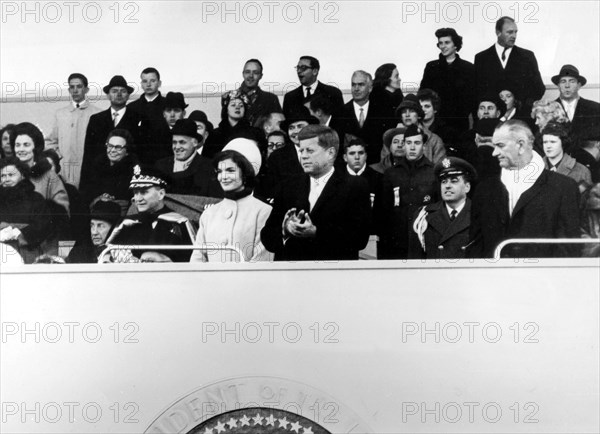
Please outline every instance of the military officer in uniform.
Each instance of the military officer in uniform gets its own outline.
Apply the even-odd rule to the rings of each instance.
[[[166,176],[157,169],[150,167],[140,167],[139,165],[134,167],[134,173],[130,185],[134,195],[133,199],[137,209],[138,213],[126,217],[120,225],[116,228],[107,244],[120,245],[191,245],[195,235],[192,227],[188,219],[168,208],[164,203],[167,185]],[[118,250],[113,254],[116,262],[189,262],[192,250],[162,250],[158,251]]]
[[[440,191],[441,201],[422,207],[419,211],[413,225],[413,232],[411,236],[418,238],[418,243],[412,242],[408,244],[412,247],[408,257],[414,259],[456,259],[465,257],[465,251],[469,243],[469,237],[471,202],[467,195],[471,188],[471,181],[476,180],[477,174],[473,166],[466,161],[455,157],[447,157],[435,165],[434,170],[435,177],[440,181]]]

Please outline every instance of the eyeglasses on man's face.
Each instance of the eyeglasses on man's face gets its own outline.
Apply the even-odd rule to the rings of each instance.
[[[106,143],[106,146],[107,150],[111,151],[114,150],[118,152],[119,152],[123,151],[126,147],[127,146],[119,145],[115,145],[108,143]]]
[[[296,69],[297,72],[303,72],[309,69],[314,69],[310,66],[306,65],[298,65],[293,68]]]

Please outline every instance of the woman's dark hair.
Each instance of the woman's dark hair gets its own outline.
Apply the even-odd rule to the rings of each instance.
[[[28,179],[30,178],[30,170],[29,166],[20,160],[15,156],[6,158],[0,159],[0,170],[8,166],[15,166],[19,171],[23,177],[23,178]]]
[[[238,99],[243,102],[244,108],[244,113],[246,114],[248,110],[248,104],[245,99],[241,94],[233,94],[234,90],[222,96],[222,101],[221,120],[223,121],[228,119],[228,113],[227,115],[228,107],[229,103],[233,100]]]
[[[546,125],[540,133],[540,137],[542,146],[543,146],[543,135],[552,135],[557,137],[561,140],[562,148],[564,153],[568,153],[572,150],[573,142],[570,136],[569,129],[570,125],[567,123],[562,123],[551,121],[546,124]]]
[[[40,155],[44,158],[50,158],[55,168],[56,174],[60,173],[61,169],[60,162],[60,158],[54,149],[45,149]]]
[[[389,85],[392,74],[395,69],[397,69],[396,65],[392,63],[387,63],[378,67],[374,75],[373,85],[373,89],[378,88],[385,88]]]
[[[424,88],[417,91],[417,97],[419,101],[431,101],[433,107],[436,112],[440,110],[441,106],[441,99],[438,93],[431,89]]]
[[[249,188],[254,188],[256,176],[252,165],[245,156],[240,153],[236,151],[231,150],[227,150],[219,153],[213,158],[213,167],[217,170],[219,162],[230,159],[240,168],[242,175],[242,180],[244,187]]]
[[[456,51],[459,52],[462,47],[463,42],[463,38],[459,35],[457,33],[454,28],[441,28],[436,30],[435,34],[436,38],[446,37],[450,37],[456,47]]]
[[[9,138],[10,138],[16,126],[15,124],[7,124],[1,129],[0,130],[0,141],[5,132],[8,132],[9,134]]]
[[[21,135],[25,135],[29,136],[32,140],[34,144],[34,160],[38,160],[41,154],[44,149],[45,143],[43,135],[39,128],[33,124],[28,122],[24,122],[15,126],[14,130],[11,136],[11,147],[14,152],[16,138]]]
[[[134,144],[134,139],[132,135],[128,130],[124,129],[113,129],[108,135],[106,141],[107,142],[113,137],[119,137],[123,138],[126,142],[127,149],[130,150]]]

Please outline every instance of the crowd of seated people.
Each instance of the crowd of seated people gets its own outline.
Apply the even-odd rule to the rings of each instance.
[[[578,95],[587,80],[574,65],[564,65],[552,79],[560,94],[556,101],[542,100],[545,90],[534,53],[515,45],[517,25],[509,16],[496,22],[496,43],[475,56],[474,64],[459,56],[463,38],[451,27],[436,30],[440,58],[426,63],[418,93],[402,94],[399,68],[391,62],[380,66],[373,75],[361,69],[348,74],[352,98],[344,104],[340,89],[320,82],[321,63],[312,56],[301,56],[296,67],[300,86],[284,95],[282,106],[277,96],[260,88],[264,64],[253,58],[244,63],[242,86],[221,96],[221,114],[216,129],[203,111],[188,112],[184,94],[176,92],[161,93],[161,74],[153,67],[143,69],[140,76],[143,95],[129,103],[133,89],[121,75],[113,76],[103,89],[111,106],[103,112],[87,99],[88,77],[78,72],[68,76],[70,103],[56,112],[53,130],[46,138],[31,118],[0,129],[0,242],[19,252],[24,263],[33,263],[39,255],[57,256],[60,243],[72,249],[63,256],[69,263],[119,262],[183,262],[357,259],[370,240],[376,242],[377,259],[450,259],[491,257],[498,243],[509,238],[596,239],[600,234],[600,104]],[[503,254],[516,257],[599,256],[598,245],[565,244],[558,245],[514,245]],[[193,252],[146,247],[142,245],[193,245],[203,247]],[[106,245],[130,245],[127,249],[104,252]]]

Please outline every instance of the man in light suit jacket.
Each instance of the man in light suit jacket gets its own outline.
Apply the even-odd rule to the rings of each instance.
[[[572,179],[545,169],[543,160],[533,149],[534,136],[528,126],[520,120],[509,120],[497,127],[492,138],[494,149],[493,156],[498,158],[501,169],[500,176],[486,178],[477,186],[472,204],[471,235],[472,244],[467,255],[473,257],[492,257],[498,244],[506,239],[517,238],[580,238],[579,194],[577,184]],[[561,256],[578,257],[579,253],[577,248],[572,245],[532,244],[515,244],[503,249],[502,257],[531,258]]]
[[[597,130],[600,126],[600,103],[585,99],[579,96],[579,91],[587,82],[586,78],[580,75],[578,69],[572,65],[563,65],[558,75],[553,76],[551,80],[554,84],[558,86],[560,94],[556,101],[562,105],[571,123],[571,133],[576,143],[581,142],[582,138],[587,137],[589,133]]]
[[[490,91],[496,91],[497,83],[503,80],[508,80],[517,84],[517,92],[523,99],[522,103],[525,112],[530,111],[533,102],[540,99],[545,94],[545,87],[540,74],[536,58],[533,52],[516,46],[517,26],[513,19],[509,17],[502,17],[496,23],[497,42],[493,46],[475,55],[474,63],[477,77],[478,93],[479,97]]]
[[[367,244],[369,238],[370,208],[369,186],[366,180],[359,177],[349,177],[343,172],[334,170],[334,163],[339,146],[339,140],[336,133],[331,128],[318,125],[310,125],[303,128],[299,135],[302,167],[305,173],[294,178],[281,189],[275,198],[273,210],[261,233],[261,239],[266,248],[275,254],[275,261],[320,260],[358,260],[358,254]]]
[[[134,140],[134,146],[140,146],[140,126],[142,122],[142,118],[140,114],[127,108],[126,105],[133,88],[129,85],[123,76],[117,75],[112,78],[107,86],[102,89],[108,95],[111,105],[107,110],[100,112],[91,116],[87,129],[85,139],[82,168],[81,172],[83,177],[90,172],[90,168],[97,156],[106,152],[105,145],[109,133],[116,128],[128,130],[131,134]]]
[[[311,56],[302,56],[299,60],[296,69],[301,86],[285,94],[283,102],[283,111],[287,119],[292,114],[301,111],[304,106],[313,95],[318,94],[324,94],[330,97],[332,104],[332,114],[339,114],[344,104],[342,93],[338,88],[321,83],[317,78],[320,70],[320,65],[319,60]]]
[[[373,80],[370,74],[360,70],[353,73],[351,81],[351,87],[353,99],[344,105],[340,118],[343,130],[345,134],[350,134],[360,138],[368,144],[367,165],[379,162],[383,145],[383,133],[388,129],[394,127],[396,123],[388,106],[377,105],[377,102],[371,101],[369,97],[372,89]]]

